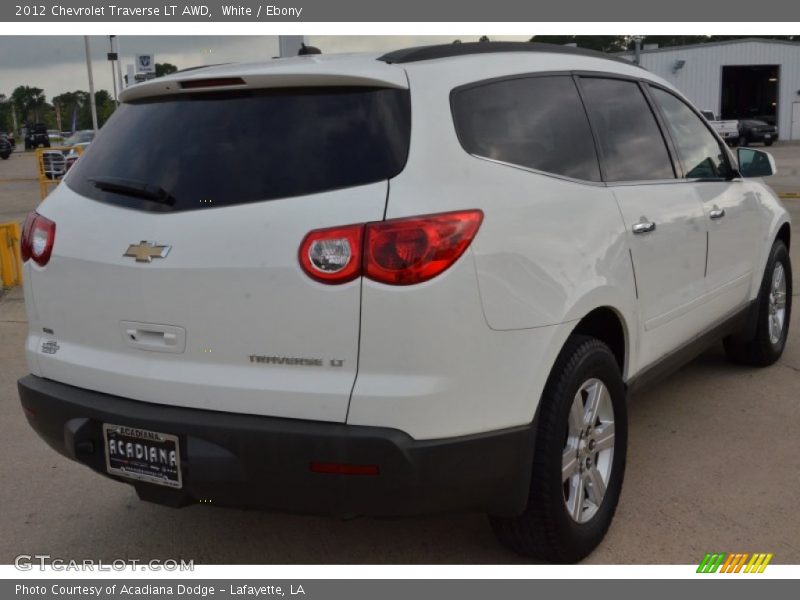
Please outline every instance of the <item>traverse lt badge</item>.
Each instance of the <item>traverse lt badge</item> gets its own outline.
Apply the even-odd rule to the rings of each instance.
[[[129,246],[127,250],[123,255],[125,257],[131,257],[135,258],[136,262],[140,262],[151,263],[153,258],[166,258],[171,249],[170,245],[159,245],[143,240],[138,244]]]

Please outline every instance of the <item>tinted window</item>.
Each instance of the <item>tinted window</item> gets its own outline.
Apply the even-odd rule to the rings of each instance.
[[[207,208],[309,194],[381,181],[399,173],[405,164],[410,136],[410,104],[407,90],[364,88],[297,88],[240,93],[183,95],[127,104],[118,109],[74,167],[66,185],[88,197],[133,208],[153,210],[183,210]],[[97,189],[91,178],[113,178],[157,186],[176,199],[172,207],[113,191]]]
[[[681,100],[669,93],[657,88],[651,88],[652,94],[663,113],[685,169],[687,178],[726,178],[732,173],[725,152],[716,138],[708,129],[699,117]]]
[[[599,167],[587,118],[573,80],[566,76],[524,78],[494,82],[457,91],[453,97],[453,111],[456,129],[464,149],[472,154],[547,172],[584,180],[600,181]]]
[[[589,114],[597,133],[604,161],[605,175],[607,181],[628,181],[670,179],[675,176],[666,146],[654,116],[638,84],[630,81],[594,78],[582,78],[581,83]]]

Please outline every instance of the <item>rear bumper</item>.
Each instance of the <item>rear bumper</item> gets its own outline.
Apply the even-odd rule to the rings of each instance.
[[[260,508],[283,511],[344,516],[371,515],[408,515],[460,510],[476,510],[505,516],[520,514],[526,505],[530,481],[534,427],[526,426],[455,438],[418,441],[395,429],[276,418],[181,408],[141,402],[86,390],[29,375],[18,381],[21,402],[31,426],[49,445],[62,454],[106,476],[134,485],[142,499],[177,507],[205,500],[217,505]],[[182,464],[183,488],[179,490],[113,477],[106,473],[102,423],[124,425],[179,435]],[[378,475],[349,475],[311,472],[311,462],[378,466]]]

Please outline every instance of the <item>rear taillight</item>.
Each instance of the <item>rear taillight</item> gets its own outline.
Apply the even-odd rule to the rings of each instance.
[[[23,227],[20,245],[21,247],[21,255],[23,262],[31,259],[40,266],[46,265],[50,258],[54,244],[56,227],[55,223],[35,212],[31,212],[28,216]]]
[[[411,285],[432,279],[450,267],[466,250],[477,232],[484,215],[479,209],[405,218],[312,231],[304,239],[300,248],[300,262],[306,273],[313,278],[324,283],[337,284],[352,280],[362,275],[379,282],[394,285]]]
[[[312,231],[304,239],[300,247],[299,254],[300,263],[307,274],[311,277],[323,283],[336,284],[348,282],[360,276],[361,272],[361,254],[364,225],[351,225],[347,226]]]
[[[481,210],[471,210],[384,221],[368,224],[366,229],[364,257],[364,275],[376,281],[394,285],[411,285],[432,279],[447,269],[460,257],[470,244],[482,222],[483,214]]]

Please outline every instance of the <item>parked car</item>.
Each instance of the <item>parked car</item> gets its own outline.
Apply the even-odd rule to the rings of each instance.
[[[64,140],[63,146],[70,147],[79,144],[83,144],[87,145],[93,141],[95,136],[95,130],[81,130],[75,132]]]
[[[90,142],[80,142],[71,144],[69,150],[64,152],[65,160],[65,170],[68,171],[75,163],[90,144]]]
[[[64,152],[56,149],[43,151],[42,160],[44,173],[47,178],[52,180],[61,179],[67,171],[66,160]]]
[[[18,382],[27,421],[54,449],[105,476],[132,485],[142,499],[174,507],[197,502],[338,515],[406,515],[465,509],[488,513],[497,538],[522,555],[553,562],[578,561],[598,546],[612,521],[623,481],[628,435],[627,396],[720,339],[733,362],[765,367],[779,359],[786,343],[792,299],[789,214],[761,178],[775,171],[768,153],[740,147],[737,160],[696,108],[670,83],[628,62],[581,49],[531,43],[484,42],[414,48],[384,54],[278,59],[257,66],[226,65],[167,76],[125,89],[120,105],[86,153],[25,223],[22,246],[29,329],[25,346],[30,373]]]
[[[778,138],[778,131],[777,127],[760,120],[752,120],[748,119],[739,121],[739,146],[746,146],[752,143],[762,143],[766,146],[771,146]]]
[[[13,147],[8,139],[4,134],[0,134],[0,159],[7,160],[10,156],[13,151]]]
[[[735,145],[739,138],[739,122],[736,120],[722,120],[710,110],[702,110],[702,114],[717,133],[728,145]]]
[[[50,138],[45,124],[41,123],[37,123],[26,127],[25,138],[25,150],[35,149],[39,147],[50,148]]]

